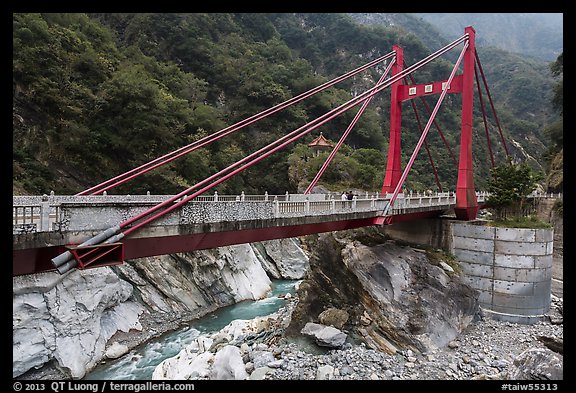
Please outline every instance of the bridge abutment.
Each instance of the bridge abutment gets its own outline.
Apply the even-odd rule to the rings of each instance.
[[[464,280],[473,288],[479,292],[479,303],[485,315],[493,319],[524,324],[532,324],[545,319],[551,304],[552,267],[553,259],[553,229],[502,228],[485,226],[482,221],[463,222],[448,218],[433,218],[415,221],[401,222],[383,227],[384,232],[393,239],[416,245],[443,249],[456,257],[462,268]]]
[[[546,313],[550,310],[553,254],[553,229],[535,229],[491,227],[466,223],[454,223],[452,252],[460,262],[464,273],[464,278],[470,286],[479,291],[479,302],[486,315],[494,319],[517,323],[532,324],[546,318]]]
[[[441,217],[437,218],[430,218],[413,221],[404,221],[391,224],[382,227],[385,234],[395,240],[418,246],[425,246],[432,247],[437,249],[450,250],[451,246],[451,223],[456,221],[454,219],[446,217]]]

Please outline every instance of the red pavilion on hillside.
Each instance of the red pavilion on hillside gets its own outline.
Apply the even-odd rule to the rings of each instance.
[[[324,137],[322,133],[320,133],[320,135],[310,143],[308,145],[312,150],[313,151],[313,155],[314,157],[318,156],[319,153],[323,151],[330,151],[333,147],[334,145],[328,140]]]

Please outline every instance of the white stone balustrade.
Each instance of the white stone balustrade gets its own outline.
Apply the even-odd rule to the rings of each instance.
[[[213,223],[223,221],[246,220],[337,214],[352,212],[383,211],[393,195],[389,193],[382,197],[377,193],[367,193],[354,197],[352,201],[341,201],[339,195],[331,194],[292,194],[270,195],[266,193],[262,195],[220,195],[216,192],[211,195],[202,195],[187,203],[180,208],[153,222],[149,225]],[[13,234],[36,232],[94,229],[105,229],[145,211],[170,198],[170,195],[109,195],[87,196],[60,196],[52,194],[48,196],[13,196]],[[455,206],[456,197],[454,192],[434,193],[415,193],[399,194],[388,214],[404,214],[417,209],[436,209],[440,207],[448,209]],[[488,194],[484,192],[476,192],[478,203],[485,202]],[[532,197],[561,197],[561,194],[540,194],[532,193]]]

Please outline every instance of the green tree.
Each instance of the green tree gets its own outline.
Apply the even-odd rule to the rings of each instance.
[[[550,65],[550,71],[554,78],[559,78],[553,89],[552,105],[554,109],[560,116],[560,118],[546,128],[546,133],[551,142],[548,154],[549,159],[551,159],[553,155],[559,152],[563,146],[563,53],[558,56],[556,61]]]
[[[495,210],[497,218],[506,219],[509,213],[515,216],[521,216],[525,215],[524,209],[528,194],[535,190],[539,182],[544,176],[540,173],[535,173],[526,163],[512,164],[502,164],[494,167],[491,171],[491,177],[488,183],[488,191],[491,195],[487,200],[487,205]]]

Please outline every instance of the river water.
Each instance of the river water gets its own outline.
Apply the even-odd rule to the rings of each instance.
[[[277,296],[289,293],[294,294],[296,286],[299,280],[272,280],[272,290],[266,298],[254,301],[243,301],[233,305],[221,308],[199,319],[190,322],[184,327],[172,332],[167,333],[158,338],[135,348],[119,359],[112,360],[98,366],[82,379],[86,380],[151,380],[155,367],[165,359],[175,356],[187,345],[200,335],[219,331],[233,320],[240,319],[250,319],[271,314],[277,311],[285,304],[286,300]]]

